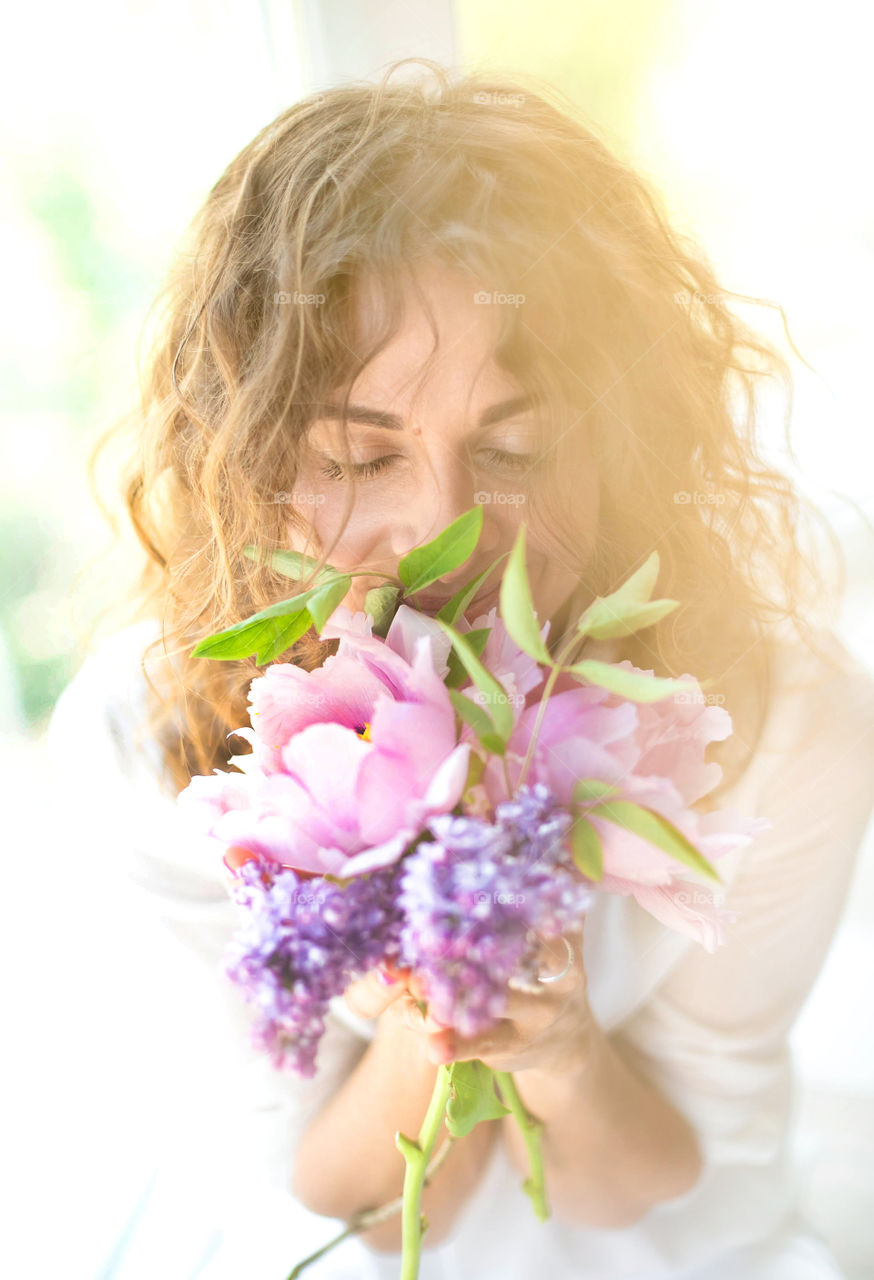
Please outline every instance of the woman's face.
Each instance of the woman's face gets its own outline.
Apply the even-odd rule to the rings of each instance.
[[[417,273],[438,327],[439,349],[424,381],[417,386],[435,337],[414,293],[407,289],[404,324],[395,337],[357,377],[350,392],[348,426],[351,462],[356,471],[356,501],[344,529],[340,533],[349,480],[343,462],[341,424],[331,417],[330,406],[341,404],[341,394],[331,396],[311,427],[293,497],[297,512],[306,516],[336,569],[373,571],[375,576],[357,577],[344,603],[353,610],[362,609],[365,593],[385,580],[376,574],[387,574],[398,583],[397,562],[411,550],[429,541],[452,521],[479,502],[483,507],[482,533],[470,562],[429,586],[415,601],[432,614],[462,586],[513,545],[521,520],[526,522],[527,569],[539,621],[553,618],[550,639],[556,639],[556,615],[579,583],[579,576],[560,559],[546,529],[538,528],[528,510],[531,495],[556,484],[550,452],[538,454],[532,414],[511,375],[485,356],[493,349],[498,304],[480,302],[465,277],[435,265]],[[598,519],[598,475],[581,438],[579,473],[564,479],[572,498],[580,560],[585,563],[592,551]],[[470,619],[496,603],[504,560],[487,580],[467,614]],[[363,325],[380,302],[365,280],[358,296],[358,324]],[[302,531],[292,529],[291,546],[298,551],[307,550]]]

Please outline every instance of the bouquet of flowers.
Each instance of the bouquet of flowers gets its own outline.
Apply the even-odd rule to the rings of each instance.
[[[250,724],[235,731],[252,750],[230,758],[235,770],[194,777],[178,799],[194,809],[218,851],[243,848],[248,858],[230,869],[241,920],[224,969],[258,1011],[253,1039],[278,1068],[313,1076],[328,1003],[369,970],[385,962],[411,969],[422,979],[428,998],[419,1007],[466,1036],[477,1036],[502,1016],[512,984],[536,991],[538,943],[578,929],[596,891],[629,894],[664,924],[692,935],[710,952],[723,941],[723,923],[733,917],[720,906],[714,860],[750,841],[767,821],[693,807],[720,780],[721,767],[704,761],[706,746],[732,732],[728,711],[708,702],[694,676],[665,679],[631,665],[573,656],[585,641],[630,635],[667,615],[679,602],[651,598],[660,567],[656,552],[612,594],[593,600],[554,659],[534,611],[526,571],[524,522],[511,551],[465,585],[433,618],[415,608],[415,594],[466,563],[481,535],[482,507],[476,506],[398,563],[399,580],[368,592],[364,612],[353,613],[342,604],[354,576],[326,567],[314,586],[198,643],[192,655],[234,660],[254,654],[265,671],[249,685]],[[402,1213],[402,1279],[417,1277],[425,1221],[420,1212],[421,1190],[452,1142],[482,1121],[513,1113],[525,1137],[531,1167],[524,1188],[541,1220],[549,1216],[537,1119],[526,1112],[511,1075],[474,1060],[440,1065],[429,1111],[418,1136],[394,1135],[407,1166],[402,1200],[362,1215],[330,1245],[399,1209]],[[313,672],[275,659],[312,626],[340,647]],[[464,613],[485,579],[505,557],[499,606],[468,623]],[[310,561],[283,550],[271,556],[274,567],[299,580]],[[443,1123],[451,1138],[429,1165]],[[294,1268],[294,1277],[324,1249]]]

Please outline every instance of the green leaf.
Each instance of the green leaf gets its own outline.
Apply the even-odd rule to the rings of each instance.
[[[576,803],[589,801],[598,799],[608,794],[615,793],[619,788],[615,785],[599,779],[581,779],[574,783],[572,790],[572,801]]]
[[[629,606],[621,613],[616,612],[605,598],[597,598],[582,617],[577,627],[583,634],[596,639],[603,639],[630,635],[656,623],[679,606],[679,602],[666,598]]]
[[[459,717],[473,729],[482,745],[492,754],[504,755],[506,748],[506,742],[496,731],[492,722],[481,706],[454,689],[448,689],[450,700]]]
[[[582,873],[593,881],[599,881],[603,875],[603,850],[600,837],[596,829],[585,817],[576,816],[570,832],[572,853],[575,864]]]
[[[347,594],[351,585],[351,580],[348,576],[331,581],[314,593],[307,603],[307,610],[315,625],[317,633],[320,635],[331,615]]]
[[[476,547],[481,531],[483,519],[483,507],[479,504],[460,516],[442,531],[438,537],[422,547],[416,548],[398,562],[398,574],[409,595],[424,588],[465,562]]]
[[[295,613],[279,617],[255,617],[233,627],[202,640],[192,651],[191,656],[228,660],[238,660],[254,655],[259,666],[263,666],[274,660],[312,626],[312,619],[306,608]]]
[[[534,612],[526,568],[525,551],[525,525],[521,524],[501,583],[500,596],[500,609],[502,618],[511,637],[520,648],[539,662],[551,667],[555,664],[540,634],[540,627]]]
[[[497,1119],[510,1114],[510,1110],[503,1105],[495,1091],[495,1073],[478,1059],[450,1063],[447,1068],[450,1076],[451,1095],[446,1107],[446,1126],[453,1137],[466,1136],[478,1122]]]
[[[467,672],[453,648],[448,655],[448,673],[444,682],[448,687],[457,688],[467,679]],[[473,629],[465,633],[465,638],[473,649],[477,656],[481,656],[487,642],[492,629],[488,627],[484,628]]]
[[[318,561],[291,550],[279,549],[269,552],[250,544],[244,547],[244,554],[257,563],[268,564],[276,571],[290,578],[302,580],[318,568]],[[339,572],[333,566],[325,565],[319,571],[319,578],[334,576]]]
[[[721,878],[713,866],[682,833],[663,815],[629,800],[610,800],[588,809],[588,817],[602,817],[630,831],[656,846],[685,865],[721,883]]]
[[[658,577],[660,560],[655,549],[643,564],[615,591],[604,597],[597,597],[583,613],[577,623],[578,633],[596,638],[608,638],[630,634],[654,623],[678,606],[678,602],[666,599],[652,602],[650,598]]]
[[[466,637],[439,619],[434,619],[450,638],[453,646],[470,678],[487,700],[489,716],[496,732],[504,742],[510,737],[514,724],[513,711],[506,691],[497,679],[489,673],[480,661],[473,648],[467,641]]]
[[[311,621],[307,610],[288,618],[270,619],[264,625],[273,625],[275,630],[272,644],[258,646],[255,653],[256,662],[258,666],[265,666],[274,661],[302,635],[309,627]]]
[[[509,553],[505,553],[463,587],[442,607],[435,616],[450,625],[454,625],[467,608],[479,588],[496,566]]]
[[[632,701],[645,703],[654,702],[682,692],[695,690],[696,685],[688,680],[670,679],[652,676],[593,659],[586,659],[567,668],[571,673]]]
[[[643,564],[626,579],[615,592],[606,597],[621,607],[630,604],[637,604],[650,600],[658,578],[660,559],[658,551],[654,549]]]
[[[364,609],[373,619],[373,633],[383,638],[385,637],[397,610],[400,589],[392,584],[385,584],[368,591],[365,596]]]
[[[481,755],[474,751],[471,751],[469,757],[469,766],[464,788],[465,793],[480,782],[485,769],[486,762]]]
[[[270,641],[272,652],[283,633],[291,636],[283,647],[287,647],[308,630],[314,622],[307,606],[312,598],[323,593],[331,583],[326,582],[270,606],[220,632],[201,640],[192,651],[191,656],[227,659],[241,659],[255,654],[262,664],[273,659],[265,656],[261,647],[266,639]],[[270,619],[287,619],[287,633],[277,632],[275,628],[264,628],[261,624]],[[351,580],[347,575],[334,576],[332,583],[345,583],[344,596]],[[281,647],[272,654],[283,652]]]

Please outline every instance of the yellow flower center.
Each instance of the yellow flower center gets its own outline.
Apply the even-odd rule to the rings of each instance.
[[[369,742],[370,740],[370,722],[365,722],[363,729],[356,729],[356,731],[362,739]]]

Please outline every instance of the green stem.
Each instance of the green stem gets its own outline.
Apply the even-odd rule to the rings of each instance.
[[[295,1265],[286,1280],[297,1280],[306,1268],[351,1236],[365,1231],[402,1212],[404,1199],[402,1195],[380,1207],[361,1211],[352,1218],[342,1232]],[[430,1179],[444,1161],[455,1139],[451,1135],[426,1169],[424,1185],[428,1185]]]
[[[537,739],[545,713],[548,699],[557,680],[563,668],[564,661],[582,638],[578,635],[574,635],[559,653],[547,679],[539,704],[535,723],[517,782],[517,790],[523,783],[532,759]]]
[[[530,1198],[539,1221],[545,1221],[550,1215],[546,1194],[541,1136],[544,1124],[529,1113],[521,1099],[511,1073],[495,1071],[495,1076],[504,1104],[510,1109],[523,1136],[529,1159],[529,1176],[523,1184],[523,1189]]]
[[[417,1140],[413,1141],[398,1131],[395,1136],[395,1143],[401,1151],[406,1162],[403,1196],[402,1223],[402,1254],[400,1280],[418,1280],[422,1236],[428,1225],[420,1211],[422,1191],[429,1159],[444,1119],[450,1095],[450,1075],[447,1065],[441,1064],[438,1068],[431,1100]]]

